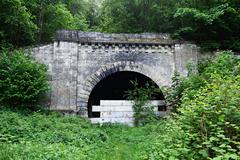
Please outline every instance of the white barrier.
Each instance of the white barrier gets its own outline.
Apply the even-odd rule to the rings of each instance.
[[[117,123],[126,124],[132,126],[133,126],[134,122],[134,111],[133,106],[134,102],[133,101],[123,100],[101,100],[100,102],[100,106],[93,105],[92,108],[92,112],[100,112],[100,117],[96,118],[90,118],[91,122],[94,123],[101,123],[99,124],[106,123]],[[158,111],[158,107],[164,106],[165,105],[165,101],[159,100],[152,100],[154,101],[149,101],[151,102],[147,105],[153,107],[153,111],[159,116],[163,116],[167,113],[164,111]]]

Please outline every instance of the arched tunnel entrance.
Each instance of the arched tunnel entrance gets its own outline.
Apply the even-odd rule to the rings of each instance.
[[[126,92],[133,89],[134,87],[131,81],[137,81],[138,85],[145,88],[147,83],[153,84],[155,87],[159,87],[155,82],[148,77],[142,74],[137,72],[127,71],[120,71],[122,72],[117,72],[110,75],[100,81],[93,89],[90,95],[88,102],[88,117],[91,118],[100,117],[100,112],[93,112],[92,110],[92,106],[96,105],[100,105],[100,100],[127,100]],[[164,100],[164,95],[161,93],[154,95],[151,100]],[[166,110],[166,106],[160,106],[162,107],[158,110],[164,111]]]

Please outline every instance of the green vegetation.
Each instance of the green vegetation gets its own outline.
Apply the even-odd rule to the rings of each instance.
[[[137,81],[133,81],[131,82],[134,88],[134,89],[127,91],[126,95],[128,100],[134,100],[133,108],[134,110],[134,122],[135,126],[145,125],[145,124],[156,121],[160,118],[154,113],[153,106],[152,107],[149,103],[150,101],[155,95],[162,94],[162,93],[161,89],[157,87],[157,88],[151,83],[146,83],[145,86],[143,86],[139,85]]]
[[[189,137],[191,148],[197,154],[193,157],[196,159],[205,159],[209,157],[217,159],[240,159],[240,80],[240,60],[233,56],[232,52],[223,52],[214,59],[200,63],[198,74],[190,74],[189,78],[183,81],[184,90],[182,94],[181,103],[178,110],[179,110],[178,122],[181,124],[182,128]]]
[[[3,50],[0,54],[0,104],[2,104],[14,107],[18,107],[22,106],[30,108],[36,107],[38,97],[44,94],[48,91],[49,87],[47,80],[47,69],[44,65],[37,62],[30,57],[30,55],[19,50],[10,51],[8,50]]]
[[[238,0],[162,0],[105,0],[103,4],[101,17],[100,30],[106,32],[126,32],[130,33],[149,32],[159,32],[170,33],[173,37],[182,39],[191,40],[199,43],[203,49],[213,50],[218,49],[231,49],[236,51],[240,50],[239,36],[240,32],[240,4]]]
[[[29,113],[17,111],[13,111],[1,108],[0,115],[0,159],[4,160],[13,159],[61,159],[104,159],[109,160],[138,159],[149,159],[155,156],[156,152],[160,149],[156,144],[164,146],[171,145],[172,149],[176,146],[183,142],[178,140],[183,138],[183,132],[175,132],[175,131],[181,129],[175,125],[175,127],[174,133],[171,126],[169,129],[170,124],[164,121],[158,124],[150,125],[134,128],[125,126],[115,125],[94,126],[87,121],[81,118],[73,116],[62,116],[56,113],[49,113],[39,112]],[[173,153],[163,154],[167,157]],[[166,138],[171,135],[170,139]],[[176,140],[179,141],[176,145]],[[166,148],[164,152],[168,151]]]
[[[68,29],[86,31],[99,31],[111,33],[116,32],[132,33],[151,32],[160,32],[169,33],[176,38],[194,41],[200,44],[203,49],[211,50],[222,49],[230,49],[236,51],[240,51],[240,5],[239,0],[149,0],[71,0],[67,1],[63,0],[0,0],[0,44],[9,43],[15,46],[23,46],[49,42],[52,40],[56,30],[63,29]]]

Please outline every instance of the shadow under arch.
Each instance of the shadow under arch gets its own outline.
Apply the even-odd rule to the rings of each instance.
[[[148,77],[140,73],[132,71],[120,71],[111,74],[104,78],[98,83],[95,86],[91,92],[88,102],[88,116],[89,118],[96,117],[100,117],[100,112],[93,112],[92,110],[92,106],[95,105],[100,105],[100,100],[127,100],[127,97],[126,92],[134,89],[134,84],[133,86],[132,81],[136,81],[138,85],[139,86],[143,88],[147,88],[146,84],[149,84],[155,87],[155,88],[159,88],[159,86],[152,80]],[[156,93],[158,94],[154,94],[151,98],[151,100],[163,100],[165,99],[162,93]]]

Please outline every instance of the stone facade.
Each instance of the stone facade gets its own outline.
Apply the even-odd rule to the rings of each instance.
[[[191,43],[177,41],[170,39],[168,35],[164,34],[107,34],[91,32],[63,31],[59,31],[56,36],[55,40],[52,44],[36,47],[32,49],[32,53],[35,58],[49,67],[49,80],[52,87],[51,92],[51,96],[49,101],[50,109],[54,110],[70,112],[79,114],[83,116],[87,116],[87,105],[90,94],[95,85],[104,78],[114,73],[121,71],[131,71],[140,73],[152,79],[157,85],[162,86],[170,85],[172,76],[176,70],[182,75],[187,75],[186,64],[189,62],[196,63],[198,59],[198,49],[196,45]]]

